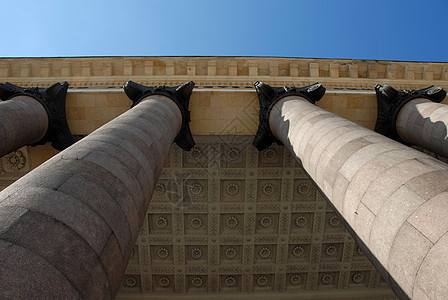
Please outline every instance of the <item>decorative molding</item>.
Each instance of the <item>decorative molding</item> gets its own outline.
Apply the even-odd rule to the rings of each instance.
[[[193,79],[198,87],[252,88],[252,83],[256,80],[262,81],[274,86],[306,86],[318,81],[325,85],[327,89],[346,90],[369,90],[373,88],[372,79],[381,84],[391,84],[400,89],[420,89],[431,84],[436,84],[447,88],[448,73],[446,63],[398,62],[363,60],[323,59],[252,57],[128,57],[101,57],[96,58],[0,58],[0,81],[7,81],[20,86],[50,86],[54,81],[67,80],[74,88],[120,87],[130,80],[149,86],[166,85],[171,87]]]
[[[18,172],[22,173],[21,175],[29,171],[29,163],[27,155],[26,147],[23,147],[6,155],[1,158],[2,164],[2,171],[6,173],[2,178],[7,177],[8,177],[8,173],[18,173]]]
[[[174,141],[181,148],[189,152],[194,145],[195,145],[189,125],[190,119],[189,103],[191,94],[195,85],[192,81],[175,87],[161,86],[145,86],[129,80],[123,88],[127,96],[131,99],[133,103],[131,107],[133,107],[139,103],[142,99],[151,95],[162,95],[167,97],[174,101],[181,111],[182,117],[182,125],[180,130]]]
[[[286,86],[284,87],[272,87],[267,84],[257,81],[254,84],[254,85],[258,95],[260,105],[259,116],[259,124],[256,136],[252,144],[260,151],[266,149],[274,142],[281,145],[281,143],[273,134],[270,129],[269,122],[269,115],[274,105],[281,99],[288,96],[298,96],[303,97],[315,105],[315,102],[321,99],[325,93],[326,89],[321,84],[317,83],[307,86],[299,88]]]
[[[190,152],[186,152],[173,145],[168,156],[174,159],[164,169],[164,179],[159,179],[144,227],[140,233],[137,250],[132,258],[123,281],[121,291],[122,295],[138,292],[152,297],[162,292],[172,295],[176,293],[189,294],[205,293],[274,292],[306,290],[321,288],[332,290],[354,287],[361,290],[370,284],[372,288],[380,288],[380,283],[371,283],[370,276],[375,270],[366,257],[358,252],[353,240],[333,211],[327,209],[325,199],[318,194],[309,178],[304,176],[303,170],[296,164],[289,167],[291,174],[281,171],[294,158],[277,144],[253,155],[247,155],[252,148],[252,135],[238,138],[215,136],[199,136],[195,138],[198,142]],[[170,182],[185,183],[180,186],[182,196],[178,202],[169,204],[164,197],[172,189]],[[190,203],[196,192],[202,196],[194,206],[187,206],[183,201]],[[199,178],[191,179],[192,169],[204,175]],[[249,203],[245,197],[238,197],[240,193],[244,195],[253,195],[254,201]],[[236,171],[245,169],[250,164],[253,174]],[[134,287],[129,287],[126,282],[134,284],[132,277],[137,281]],[[189,196],[184,193],[189,189],[194,189]],[[208,164],[211,157],[217,164]],[[209,198],[212,194],[216,195],[216,201]],[[218,149],[217,153],[209,153]],[[307,187],[299,186],[306,183]]]
[[[50,141],[54,148],[61,151],[73,144],[75,142],[68,126],[66,116],[66,97],[69,84],[66,82],[60,83],[56,83],[47,88],[40,88],[36,87],[28,88],[23,88],[7,82],[4,84],[0,84],[0,99],[5,100],[13,100],[14,96],[24,95],[29,96],[37,100],[45,109],[47,113],[49,122],[48,129],[43,139],[31,145],[42,145]]]
[[[440,103],[446,97],[446,91],[440,87],[436,87],[432,85],[423,89],[417,90],[401,90],[399,91],[390,86],[377,84],[375,87],[378,105],[378,113],[377,122],[375,127],[375,131],[399,142],[405,143],[399,136],[396,126],[396,122],[400,111],[403,106],[410,101],[417,98],[425,98],[435,102]]]

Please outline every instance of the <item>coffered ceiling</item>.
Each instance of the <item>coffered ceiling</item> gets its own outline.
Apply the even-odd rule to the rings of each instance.
[[[194,295],[208,293],[223,295],[236,295],[240,293],[300,293],[305,291],[340,292],[350,290],[367,291],[373,295],[394,296],[376,270],[368,260],[310,179],[283,146],[274,145],[260,153],[251,144],[253,136],[195,136],[197,145],[188,153],[173,145],[161,177],[156,185],[153,198],[124,277],[118,299],[139,295],[139,299],[143,297]]]

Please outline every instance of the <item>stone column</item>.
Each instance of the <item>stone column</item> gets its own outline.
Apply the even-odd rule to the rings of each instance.
[[[352,233],[365,252],[400,298],[429,299],[446,299],[448,295],[448,204],[448,166],[442,162],[311,104],[317,99],[308,93],[309,87],[293,95],[257,82],[255,86],[259,94],[260,102],[270,102],[271,111],[263,121],[268,127],[274,138],[283,143],[294,155],[344,221],[348,230]]]
[[[48,127],[48,116],[45,109],[38,101],[33,98],[28,96],[21,95],[15,97],[9,101],[0,102],[0,157],[1,157],[27,144],[32,144],[36,143],[42,139],[47,131]]]
[[[44,144],[51,141],[53,147],[58,150],[62,150],[74,143],[73,139],[67,124],[65,110],[65,105],[68,83],[57,83],[46,89],[40,88],[22,88],[8,83],[4,84],[0,84],[0,99],[8,101],[0,102],[0,157],[25,145],[31,145]]]
[[[448,157],[448,136],[447,132],[448,126],[448,106],[439,103],[445,98],[446,92],[441,88],[432,86],[418,91],[408,90],[398,91],[389,86],[375,85],[378,103],[378,117],[375,131],[376,131],[402,143],[420,146],[438,154]]]
[[[175,88],[160,87],[152,89],[129,82],[124,89],[134,102],[134,107],[46,162],[1,192],[0,199],[0,299],[26,298],[59,299],[110,299],[115,296],[151,199],[155,184],[161,172],[171,144],[176,139],[186,150],[194,145],[192,140],[186,142],[179,133],[189,132],[183,125],[188,124],[186,108],[194,85],[192,82]]]

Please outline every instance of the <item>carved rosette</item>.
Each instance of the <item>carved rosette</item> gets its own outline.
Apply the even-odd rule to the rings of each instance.
[[[254,85],[258,95],[260,105],[259,116],[259,125],[256,136],[252,144],[260,151],[266,149],[274,142],[281,145],[281,143],[273,134],[269,125],[269,114],[276,103],[281,99],[288,96],[299,96],[304,98],[314,104],[322,98],[326,90],[321,84],[317,83],[303,87],[272,87],[264,83],[257,81]]]
[[[148,211],[147,223],[143,225],[136,247],[136,252],[127,269],[127,275],[137,278],[137,285],[133,288],[123,280],[124,291],[133,292],[142,285],[142,293],[181,293],[193,295],[200,292],[227,294],[231,293],[276,292],[323,289],[365,288],[371,280],[374,269],[365,256],[359,253],[357,246],[346,230],[341,219],[327,206],[324,198],[299,166],[285,163],[294,158],[280,146],[274,145],[260,152],[251,147],[251,136],[237,143],[233,139],[207,136],[197,138],[198,144],[189,152],[181,151],[178,146],[172,145],[168,163],[158,184]],[[181,203],[195,203],[190,206],[173,206],[167,195],[181,194]],[[148,276],[151,282],[145,283],[144,276]],[[371,287],[378,287],[380,283],[375,281]]]
[[[1,158],[2,162],[3,169],[4,171],[9,173],[14,172],[24,172],[28,171],[28,163],[27,159],[26,148],[21,148],[6,155]]]
[[[195,144],[189,125],[190,119],[189,103],[191,94],[195,84],[191,81],[182,85],[173,87],[163,86],[146,86],[138,84],[132,81],[128,81],[124,87],[124,91],[133,103],[131,107],[136,106],[143,99],[148,96],[155,95],[160,95],[165,96],[174,101],[181,111],[182,117],[182,125],[180,130],[174,141],[179,147],[187,151],[191,150]]]
[[[399,91],[390,86],[377,84],[375,88],[378,106],[378,113],[375,131],[390,138],[405,144],[408,144],[400,138],[397,131],[396,126],[398,115],[403,106],[412,100],[418,98],[425,98],[434,102],[439,103],[446,97],[446,91],[440,87],[430,86],[426,88],[418,90],[401,90]]]
[[[31,146],[40,145],[50,142],[54,148],[61,151],[75,143],[67,123],[66,114],[66,96],[69,84],[66,82],[54,84],[48,88],[40,88],[36,87],[28,88],[24,88],[8,83],[0,84],[0,99],[5,100],[13,100],[14,96],[24,95],[29,96],[37,100],[45,109],[47,113],[49,122],[48,130],[43,138]]]

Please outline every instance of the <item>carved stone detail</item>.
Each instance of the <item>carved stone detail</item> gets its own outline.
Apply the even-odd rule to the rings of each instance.
[[[28,88],[24,88],[8,83],[0,84],[0,99],[5,100],[9,100],[16,96],[21,95],[29,96],[37,100],[45,109],[47,113],[49,122],[47,131],[42,139],[31,146],[42,145],[48,142],[56,149],[61,151],[70,146],[75,142],[69,129],[66,117],[66,97],[69,84],[66,82],[53,84],[48,88],[40,88],[36,87]]]
[[[425,98],[437,103],[440,103],[446,97],[446,91],[440,87],[430,86],[426,88],[418,90],[401,90],[399,91],[390,86],[377,84],[375,87],[378,105],[378,113],[375,131],[397,141],[406,144],[399,136],[396,128],[396,124],[399,112],[404,105],[410,101],[417,98]]]
[[[318,83],[308,86],[300,88],[294,87],[273,87],[258,81],[253,84],[258,94],[260,104],[259,119],[259,127],[255,138],[253,144],[259,151],[266,149],[274,142],[280,145],[282,143],[277,139],[276,139],[271,131],[269,124],[269,115],[274,105],[281,99],[288,96],[301,96],[313,103],[321,99],[325,93],[325,89],[322,85]]]
[[[171,146],[169,163],[164,170],[164,176],[156,183],[164,186],[164,193],[154,195],[148,211],[146,230],[142,230],[126,276],[134,276],[137,280],[137,287],[129,288],[123,280],[122,292],[136,292],[139,287],[145,293],[219,293],[296,291],[321,288],[333,289],[353,286],[357,288],[378,287],[380,283],[371,279],[372,266],[364,255],[358,253],[354,242],[335,213],[331,210],[302,169],[296,164],[290,164],[293,158],[278,145],[274,145],[261,152],[250,152],[252,136],[244,139],[238,136],[238,143],[230,137],[195,137],[197,144],[190,152],[182,151],[176,146]],[[240,156],[235,160],[230,160],[225,150],[238,149]],[[168,196],[175,193],[182,195],[178,202],[169,202]],[[225,189],[236,184],[238,191],[235,195],[229,195]],[[353,278],[359,281],[359,275],[353,276],[358,272],[365,278],[357,284]],[[284,172],[284,163],[289,164],[290,174]],[[298,193],[300,184],[307,186],[302,188],[303,193]],[[220,150],[220,155],[211,153]]]
[[[4,177],[9,177],[13,176],[18,175],[18,177],[24,173],[29,171],[29,166],[28,155],[26,147],[23,147],[6,155],[1,158],[2,164],[2,169],[3,169],[1,173],[5,172],[6,173],[1,175]]]
[[[194,87],[194,82],[191,81],[182,85],[173,87],[161,86],[146,86],[138,84],[132,81],[128,81],[124,87],[125,94],[133,101],[132,108],[136,105],[144,98],[151,95],[162,95],[167,97],[174,101],[181,111],[182,117],[182,126],[174,141],[181,148],[187,151],[189,151],[195,144],[189,125],[190,119],[189,103],[191,94]]]

